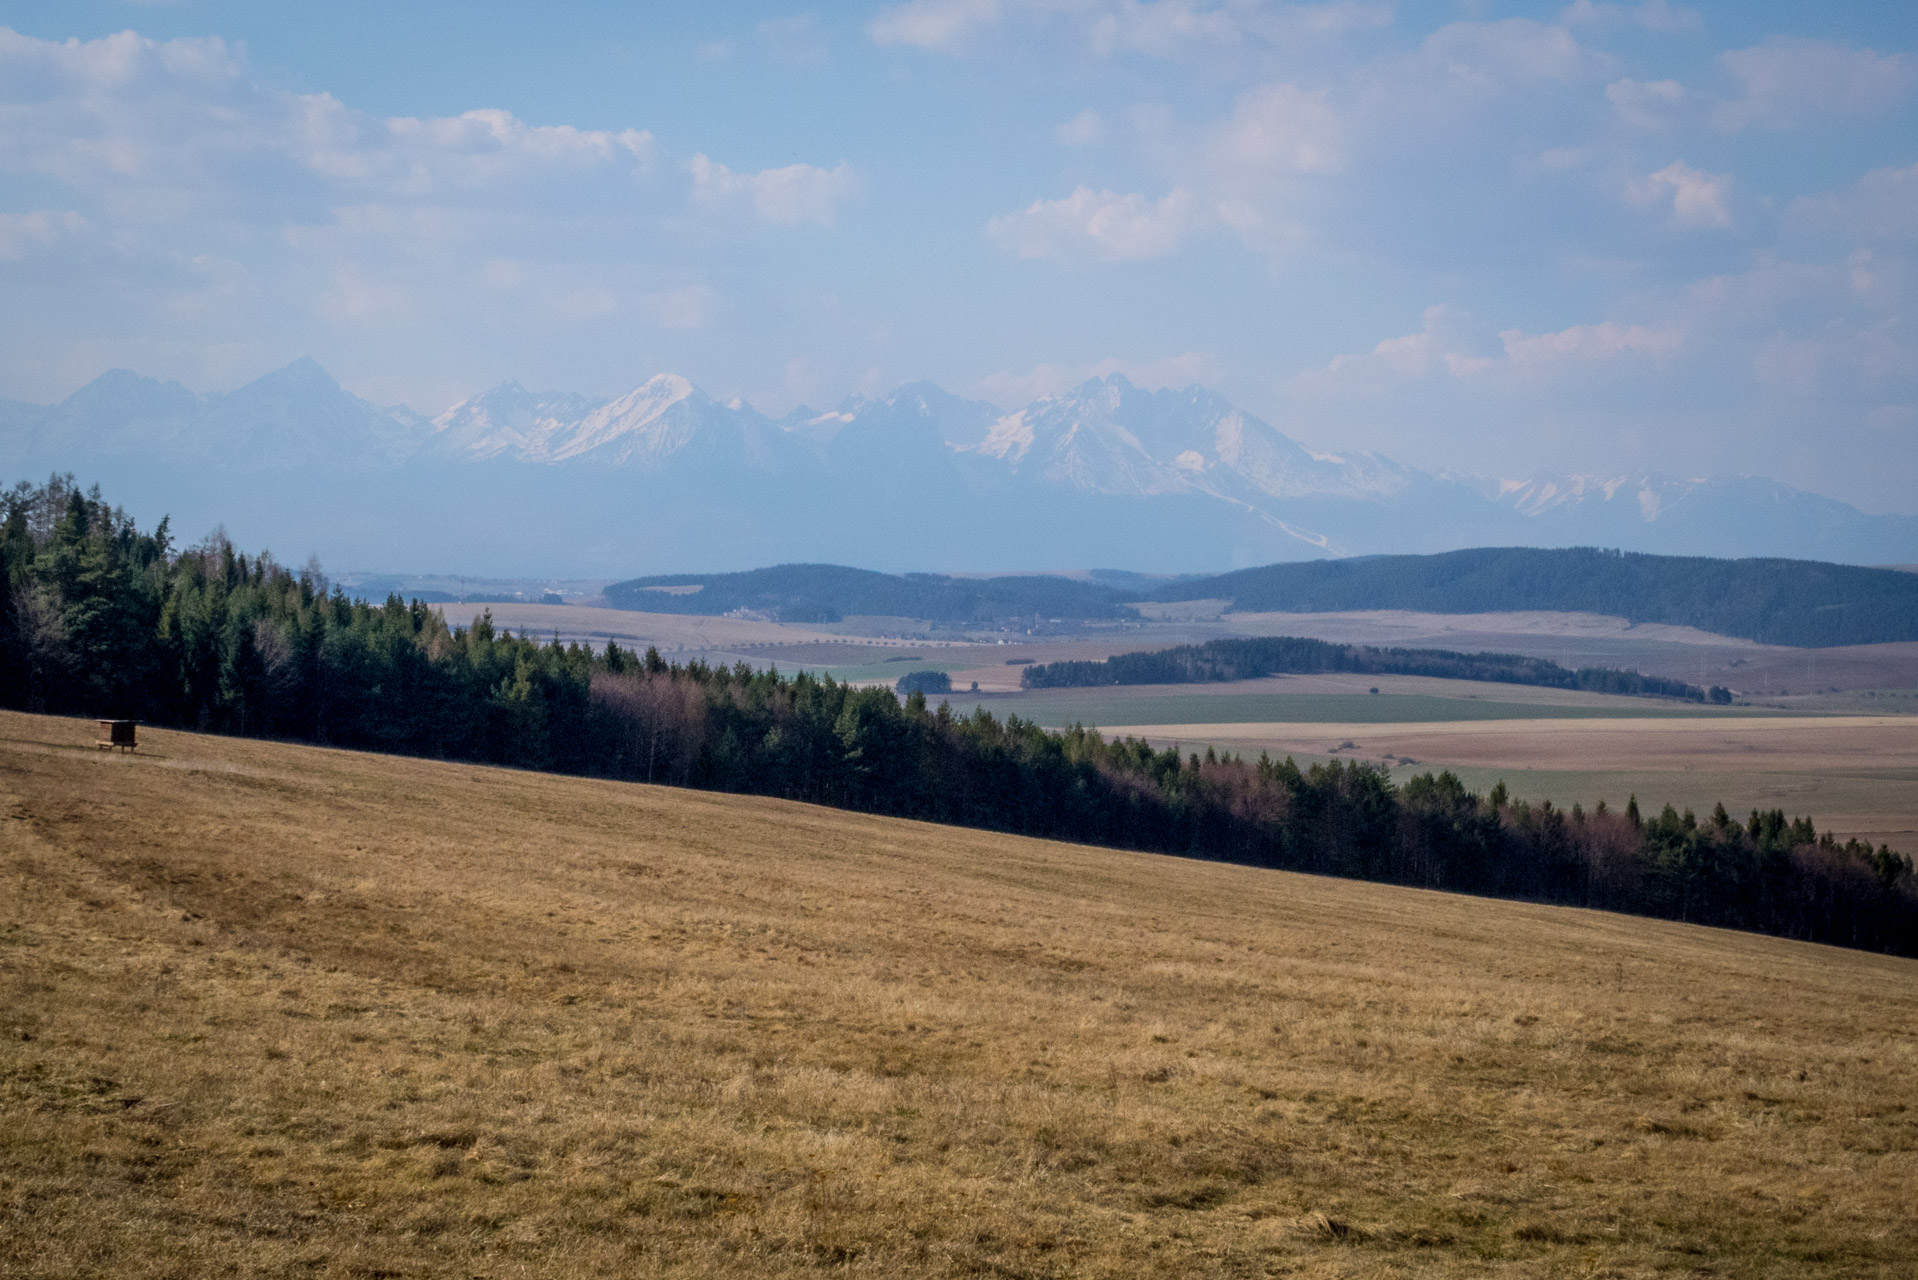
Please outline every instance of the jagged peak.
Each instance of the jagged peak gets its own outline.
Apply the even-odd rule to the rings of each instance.
[[[140,395],[163,395],[178,401],[196,401],[194,393],[176,381],[152,378],[124,368],[115,368],[106,371],[74,391],[60,403],[64,407],[80,407],[92,402],[123,399]]]
[[[341,391],[340,385],[331,373],[310,356],[302,356],[285,366],[261,376],[232,393],[237,395],[256,390],[315,389],[326,391]]]

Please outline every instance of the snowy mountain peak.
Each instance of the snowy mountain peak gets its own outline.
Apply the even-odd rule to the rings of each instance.
[[[438,449],[448,455],[484,460],[505,456],[523,457],[591,409],[591,402],[572,394],[531,392],[515,380],[508,380],[441,413],[431,423]]]
[[[1371,453],[1310,449],[1207,388],[1144,389],[1113,373],[1006,412],[921,381],[876,398],[852,395],[828,412],[798,408],[775,423],[738,398],[719,404],[679,374],[661,373],[613,400],[532,390],[511,379],[457,403],[426,424],[407,411],[379,408],[342,389],[319,365],[303,360],[231,392],[197,395],[181,386],[114,370],[52,407],[0,402],[0,431],[16,470],[73,469],[170,505],[160,482],[209,485],[237,472],[263,478],[241,491],[272,496],[273,511],[312,503],[317,484],[351,475],[354,494],[383,475],[401,493],[479,493],[487,510],[523,512],[523,527],[582,527],[611,547],[682,546],[695,559],[728,537],[759,555],[865,561],[879,554],[928,563],[1096,560],[1121,552],[1160,568],[1482,545],[1583,545],[1698,554],[1787,555],[1868,563],[1918,562],[1918,517],[1875,516],[1777,482],[1747,477],[1684,478],[1648,472],[1499,479],[1426,473]],[[628,541],[605,541],[621,520]]]
[[[991,425],[985,439],[972,449],[980,455],[1017,465],[1023,460],[1035,441],[1033,426],[1027,421],[1029,410],[1022,409],[996,419]]]
[[[1552,511],[1575,509],[1588,504],[1636,505],[1641,519],[1648,522],[1658,519],[1660,514],[1704,487],[1737,481],[1678,477],[1644,472],[1623,475],[1595,476],[1573,474],[1547,475],[1522,480],[1504,479],[1497,483],[1496,499],[1523,515],[1538,516]]]
[[[612,446],[610,457],[617,461],[631,461],[643,456],[659,457],[675,451],[689,439],[697,424],[695,412],[672,413],[677,406],[719,408],[697,392],[688,379],[675,374],[658,374],[630,392],[594,410],[569,429],[553,434],[541,460],[562,461]]]

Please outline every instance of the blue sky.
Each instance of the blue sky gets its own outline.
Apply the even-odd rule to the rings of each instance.
[[[1918,5],[1449,4],[953,0],[838,6],[0,3],[0,395],[52,401],[113,365],[219,390],[309,354],[364,396],[429,412],[502,379],[610,395],[666,369],[775,413],[921,378],[1008,405],[1113,369],[1149,386],[1205,382],[1316,449],[1375,449],[1423,466],[1517,476],[1552,470],[1764,473],[1880,511],[1918,511]]]

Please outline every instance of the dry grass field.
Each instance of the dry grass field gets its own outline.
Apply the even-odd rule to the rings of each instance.
[[[1417,761],[1394,769],[1396,777],[1449,767],[1481,789],[1502,778],[1518,798],[1590,805],[1602,798],[1616,806],[1632,793],[1654,810],[1667,802],[1704,813],[1720,800],[1735,812],[1776,807],[1816,817],[1820,828],[1918,852],[1918,716],[1780,716],[1744,713],[1734,715],[1452,720],[1423,723],[1208,723],[1105,725],[1107,734],[1217,747],[1252,756],[1262,752],[1321,760],[1331,754],[1383,762]]]
[[[153,731],[131,757],[95,753],[90,723],[0,714],[0,1274],[10,1276],[1243,1276],[1360,1277],[1911,1276],[1918,1265],[1918,963],[1693,927],[1007,838],[782,803]]]

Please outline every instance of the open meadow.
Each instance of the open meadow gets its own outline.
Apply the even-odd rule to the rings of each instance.
[[[1370,701],[1387,705],[1371,719],[1200,722],[1172,723],[1158,716],[1142,723],[1102,725],[1104,733],[1253,756],[1266,752],[1299,760],[1362,759],[1385,765],[1398,780],[1429,770],[1449,769],[1481,793],[1502,779],[1516,798],[1590,807],[1601,799],[1618,808],[1633,794],[1652,812],[1667,804],[1705,814],[1720,801],[1735,814],[1774,808],[1815,817],[1821,830],[1918,851],[1918,716],[1834,716],[1691,712],[1670,708],[1658,715],[1571,715],[1572,708],[1536,708],[1529,718],[1522,704],[1490,705],[1477,715],[1442,710],[1422,724],[1387,715],[1392,699],[1381,696]],[[1437,701],[1404,699],[1415,710]]]
[[[0,713],[0,1274],[15,1276],[782,1276],[1907,1276],[1918,1253],[1917,962],[1683,925],[1034,841],[753,799],[154,730],[130,757],[93,751],[91,723]]]

